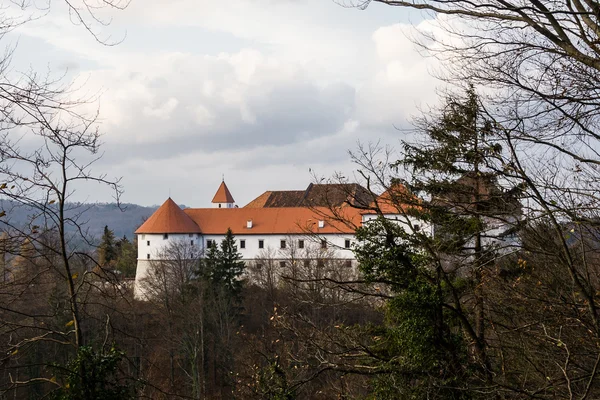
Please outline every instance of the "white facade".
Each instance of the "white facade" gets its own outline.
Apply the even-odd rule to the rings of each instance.
[[[249,261],[260,257],[266,251],[275,254],[281,252],[283,257],[291,249],[319,250],[324,249],[335,250],[335,257],[343,259],[354,259],[351,249],[355,241],[354,235],[346,234],[304,235],[284,235],[280,234],[268,235],[253,234],[251,235],[236,235],[235,239],[238,250],[244,260]],[[184,243],[192,248],[201,257],[210,243],[219,245],[226,235],[176,234],[137,234],[138,250],[138,261],[164,260],[166,248],[173,243]]]
[[[244,261],[250,261],[261,257],[266,253],[285,258],[291,250],[297,251],[305,249],[315,253],[327,249],[333,258],[352,260],[356,259],[352,250],[355,243],[355,234],[313,234],[307,233],[305,234],[239,234],[234,236],[238,250]],[[165,259],[165,251],[172,243],[184,243],[189,245],[198,256],[202,256],[210,244],[220,245],[221,241],[225,238],[225,234],[216,235],[211,233],[206,235],[197,233],[183,234],[141,234],[137,234],[138,252],[138,261],[148,261]],[[395,215],[384,215],[387,219],[395,221],[405,226],[406,231],[411,231],[410,227],[404,222],[406,217]],[[363,223],[376,219],[377,215],[364,215]],[[418,221],[411,218],[412,226],[419,226]],[[424,229],[423,223],[420,229]],[[428,231],[432,230],[427,226]]]
[[[239,252],[245,261],[249,261],[260,257],[266,252],[273,254],[277,254],[281,253],[282,258],[292,249],[303,249],[317,250],[324,246],[328,249],[333,250],[336,258],[347,259],[353,259],[354,256],[350,248],[354,242],[354,235],[335,234],[313,235],[287,235],[279,234],[267,235],[254,234],[250,235],[235,235],[236,244]],[[204,235],[204,245],[207,246],[208,240],[219,245],[226,235]],[[321,240],[325,240],[325,244],[321,244]]]
[[[204,245],[203,238],[200,234],[193,233],[189,234],[137,234],[138,254],[138,260],[160,260],[165,258],[165,251],[170,244],[183,242],[189,244],[192,248],[196,249],[198,255],[202,254],[204,250]]]
[[[318,258],[326,254],[328,258],[333,258],[343,260],[354,260],[354,255],[351,249],[355,244],[354,235],[344,234],[302,235],[295,234],[291,235],[276,234],[268,235],[252,234],[252,235],[235,235],[236,246],[244,261],[248,263],[268,256],[275,259],[287,259],[291,257],[304,258]],[[138,258],[135,281],[135,297],[141,300],[144,296],[142,281],[146,278],[153,261],[159,261],[168,259],[168,247],[176,244],[189,246],[189,257],[200,257],[204,255],[209,245],[219,245],[226,235],[205,235],[194,233],[192,234],[137,234],[138,252]]]
[[[204,253],[203,241],[202,236],[196,233],[186,234],[171,234],[137,234],[137,240],[138,250],[134,292],[136,298],[142,298],[143,294],[141,290],[142,285],[141,283],[148,275],[148,271],[153,261],[167,260],[169,256],[167,250],[172,244],[183,244],[190,247],[189,253],[190,257],[195,254],[200,255]]]

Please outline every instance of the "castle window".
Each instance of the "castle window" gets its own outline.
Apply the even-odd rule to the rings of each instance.
[[[189,234],[189,237],[192,238],[193,236],[193,234]]]
[[[346,239],[344,245],[345,248],[348,249],[350,248],[351,242],[349,239]]]
[[[305,248],[304,247],[304,240],[299,240],[298,243],[298,247],[301,249]]]
[[[258,245],[259,249],[263,249],[264,247],[264,239],[263,241],[262,239],[258,241]]]
[[[351,268],[352,264],[351,260],[347,260],[344,262],[344,266],[347,268]]]
[[[150,259],[150,254],[147,254],[147,259]]]
[[[207,239],[206,243],[206,247],[209,248],[213,247],[213,240],[209,239]]]
[[[192,239],[190,242],[191,247],[192,246],[194,245],[194,241]]]
[[[279,264],[280,268],[285,268],[286,266],[286,262],[284,261],[280,261]]]
[[[219,202],[218,207],[218,208],[222,208],[222,206]]]
[[[150,242],[149,239],[147,242],[147,246],[150,246]]]
[[[324,238],[322,241],[321,239],[321,249],[327,249],[327,242]]]
[[[246,247],[246,241],[242,239],[241,241],[240,239],[240,249],[245,249]]]
[[[280,247],[281,249],[285,249],[286,247],[286,242],[285,240],[281,240],[280,243]]]
[[[165,240],[168,239],[169,236],[166,232],[163,236],[164,241]]]

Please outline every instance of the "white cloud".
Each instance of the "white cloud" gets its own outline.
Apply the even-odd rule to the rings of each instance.
[[[378,29],[374,32],[372,37],[376,47],[378,57],[385,62],[408,58],[415,53],[414,45],[411,41],[411,33],[413,33],[410,25],[402,24],[398,23],[390,26],[385,26]]]
[[[165,186],[188,190],[191,175],[197,185],[210,185],[211,179],[226,172],[231,188],[240,185],[239,197],[249,200],[265,188],[302,188],[310,181],[309,167],[324,174],[349,167],[347,151],[355,146],[357,140],[396,141],[397,133],[392,126],[405,124],[416,104],[434,101],[435,82],[427,72],[434,64],[420,55],[406,36],[412,30],[407,24],[390,24],[374,14],[345,9],[327,1],[230,0],[218,2],[203,0],[174,0],[167,3],[157,0],[135,1],[125,13],[118,15],[114,29],[118,32],[124,27],[135,37],[138,29],[148,35],[143,39],[154,46],[149,51],[138,42],[123,44],[114,48],[92,45],[78,27],[70,26],[60,14],[22,29],[21,33],[93,62],[81,71],[81,78],[88,80],[87,91],[103,91],[100,106],[106,153],[102,167],[125,177],[126,201],[153,204],[163,202]],[[200,51],[198,45],[209,46],[219,51]],[[263,186],[259,188],[249,183],[258,178]],[[177,202],[192,203],[186,198],[177,196]],[[161,42],[166,31],[171,42]],[[214,37],[224,43],[209,43]]]
[[[169,120],[177,107],[179,103],[176,98],[170,97],[167,101],[160,105],[156,107],[146,106],[143,109],[143,114],[146,116],[153,117],[165,121]]]
[[[194,121],[201,127],[205,126],[206,127],[213,125],[215,121],[215,117],[213,113],[205,106],[201,104],[194,107],[191,107],[191,111],[193,116]]]

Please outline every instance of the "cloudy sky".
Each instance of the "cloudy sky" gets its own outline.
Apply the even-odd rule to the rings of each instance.
[[[424,14],[373,4],[366,10],[345,7],[330,0],[134,0],[125,11],[111,11],[112,24],[98,32],[110,42],[125,39],[117,46],[103,46],[71,21],[59,2],[48,16],[13,31],[9,39],[18,44],[13,68],[51,69],[55,73],[68,70],[68,76],[86,82],[85,91],[102,94],[99,101],[105,154],[96,170],[123,177],[124,201],[146,205],[161,204],[170,194],[177,202],[196,207],[208,206],[223,176],[238,204],[243,205],[266,190],[303,189],[312,179],[309,169],[323,177],[338,170],[349,176],[354,171],[346,151],[356,148],[356,142],[380,141],[394,145],[402,136],[394,126],[406,126],[419,107],[434,103],[437,83],[430,73],[434,60],[422,57],[407,37],[413,26],[425,27],[429,22]],[[84,200],[110,201],[106,193],[84,192],[77,195]]]

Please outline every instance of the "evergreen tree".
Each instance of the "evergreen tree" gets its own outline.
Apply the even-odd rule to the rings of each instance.
[[[98,262],[102,267],[109,266],[116,260],[117,253],[115,245],[114,232],[107,227],[109,226],[105,226],[104,230],[98,250]]]
[[[219,246],[214,245],[209,248],[206,255],[202,263],[202,274],[214,288],[222,288],[224,292],[230,295],[234,298],[239,298],[241,291],[243,282],[240,278],[244,271],[245,264],[242,260],[242,255],[238,252],[234,236],[230,228],[228,229],[225,237]]]
[[[393,166],[405,170],[409,179],[403,183],[410,190],[398,189],[394,180],[388,191],[390,201],[408,217],[415,217],[433,226],[436,235],[432,236],[420,230],[407,231],[382,216],[357,230],[358,247],[355,253],[361,269],[369,281],[388,284],[394,295],[386,306],[386,324],[370,333],[384,338],[371,349],[379,357],[381,369],[392,371],[376,380],[377,398],[471,398],[467,386],[491,384],[490,360],[486,352],[485,287],[482,283],[485,269],[493,267],[496,246],[487,240],[489,218],[517,211],[518,201],[512,200],[497,185],[496,164],[502,150],[495,140],[494,124],[486,118],[473,87],[463,96],[448,97],[439,114],[419,120],[417,126],[423,138],[420,143],[403,143],[404,157]]]
[[[226,387],[231,384],[230,377],[233,355],[231,348],[232,334],[239,326],[239,320],[241,297],[241,293],[243,282],[240,278],[244,271],[245,265],[235,243],[235,237],[229,228],[226,236],[219,245],[215,244],[208,248],[206,253],[200,264],[200,287],[206,287],[202,304],[203,310],[202,314],[206,321],[202,329],[203,333],[206,337],[205,342],[207,348],[206,354],[207,370],[213,370],[215,374],[214,379],[220,387]]]
[[[448,97],[440,115],[434,120],[421,119],[420,124],[427,137],[426,142],[416,145],[404,143],[405,157],[401,162],[412,174],[411,189],[425,194],[428,200],[421,203],[424,216],[428,217],[435,230],[435,241],[426,243],[443,269],[442,273],[451,273],[453,277],[466,278],[469,284],[464,287],[464,296],[472,296],[473,313],[471,317],[473,350],[484,369],[489,367],[485,347],[486,330],[484,312],[486,294],[481,283],[486,269],[493,267],[501,242],[493,240],[490,225],[499,223],[516,223],[515,215],[520,211],[520,205],[513,192],[503,192],[498,185],[497,179],[501,170],[499,166],[502,149],[499,143],[500,137],[494,129],[494,123],[487,116],[472,85],[463,96]]]
[[[107,351],[98,352],[89,346],[83,346],[78,350],[76,358],[72,359],[64,366],[55,365],[54,369],[64,382],[59,389],[51,393],[49,397],[55,400],[127,400],[135,398],[134,393],[134,387],[131,381],[122,377],[118,366],[125,358],[125,353],[112,347]]]
[[[448,96],[440,114],[430,118],[423,118],[417,121],[417,128],[425,135],[425,140],[418,143],[403,142],[404,156],[395,166],[403,166],[410,174],[410,179],[406,183],[413,193],[424,194],[428,201],[419,200],[419,205],[424,206],[427,214],[438,229],[443,229],[442,233],[455,233],[452,238],[456,243],[455,250],[462,251],[465,241],[457,240],[460,236],[478,241],[478,236],[484,229],[483,216],[498,216],[506,211],[514,213],[514,208],[504,209],[507,198],[498,187],[497,183],[499,159],[502,151],[492,122],[486,117],[474,88],[470,87],[463,96]],[[452,248],[446,247],[444,252],[452,252]],[[514,201],[509,205],[516,205]]]
[[[124,235],[123,238],[116,242],[116,252],[115,269],[123,274],[124,277],[134,277],[135,275],[137,264],[137,246],[135,242],[133,243],[128,240]]]

